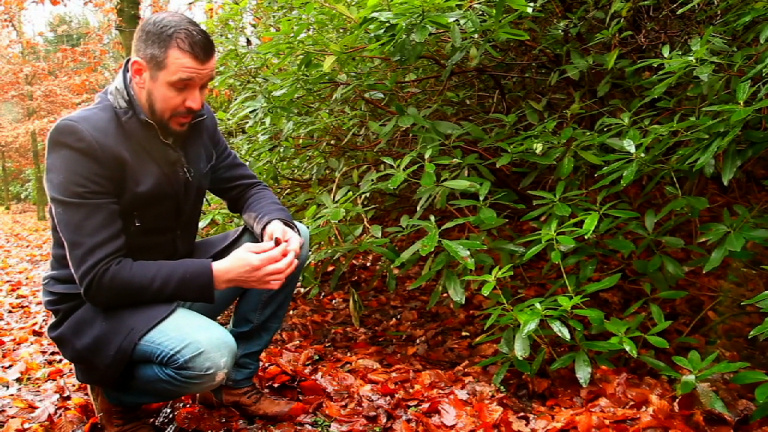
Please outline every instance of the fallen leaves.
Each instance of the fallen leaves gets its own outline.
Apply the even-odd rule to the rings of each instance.
[[[354,328],[346,292],[323,293],[312,299],[298,295],[275,342],[264,353],[262,367],[257,379],[266,391],[302,402],[294,414],[297,420],[269,425],[273,431],[479,431],[521,432],[526,431],[646,431],[650,430],[709,431],[735,429],[735,421],[715,416],[690,397],[677,398],[672,384],[663,379],[637,376],[649,370],[634,367],[596,368],[591,385],[582,389],[571,371],[559,370],[532,378],[512,371],[501,390],[492,384],[494,367],[478,368],[477,362],[497,353],[495,343],[471,344],[482,332],[481,323],[473,311],[482,309],[483,297],[469,298],[466,306],[459,309],[439,304],[427,310],[428,295],[416,290],[391,292],[376,287],[358,292],[367,310],[361,317],[362,328]],[[40,278],[47,265],[47,224],[33,221],[33,215],[0,215],[0,266],[2,270],[0,296],[0,416],[1,432],[71,432],[88,424],[87,431],[99,432],[84,386],[76,381],[70,364],[62,359],[44,332],[50,317],[40,303]],[[159,426],[216,432],[255,430],[264,422],[257,420],[256,428],[231,409],[208,409],[187,398],[144,408]],[[749,414],[751,403],[725,380],[716,384],[721,396],[730,406]],[[740,430],[760,430],[767,422],[739,425]]]
[[[59,356],[55,347],[45,334],[49,316],[40,303],[41,278],[49,259],[49,238],[48,223],[36,221],[30,214],[9,215],[3,214],[0,220],[0,266],[3,270],[0,274],[0,342],[2,353],[0,360],[0,423],[6,423],[3,432],[19,429],[27,431],[55,423],[56,419],[74,418],[63,414],[79,409],[78,403],[87,403],[83,398],[75,399],[73,393],[84,394],[84,387],[74,379],[71,366]]]

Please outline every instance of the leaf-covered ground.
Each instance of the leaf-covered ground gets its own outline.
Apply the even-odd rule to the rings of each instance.
[[[581,389],[571,371],[563,370],[533,378],[510,372],[501,391],[491,383],[495,367],[477,368],[476,363],[496,353],[495,343],[475,345],[471,342],[481,333],[482,296],[469,298],[466,306],[458,309],[441,304],[427,311],[428,293],[401,289],[393,293],[377,286],[360,294],[366,309],[359,328],[353,327],[347,292],[324,293],[312,299],[298,294],[283,329],[267,352],[258,378],[264,389],[305,403],[308,412],[294,422],[274,424],[247,421],[230,410],[210,410],[185,399],[146,407],[146,414],[170,432],[185,429],[213,430],[297,431],[685,431],[766,430],[768,422],[749,424],[748,417],[753,408],[750,390],[730,384],[725,376],[710,381],[733,414],[733,418],[704,407],[693,394],[677,398],[673,385],[640,362],[626,363],[615,369],[597,369],[590,385]],[[44,333],[50,318],[40,303],[40,281],[49,257],[47,223],[36,222],[32,213],[14,214],[0,213],[0,418],[1,432],[98,430],[84,385],[76,381],[70,364],[63,360]],[[762,355],[762,349],[751,349],[744,338],[750,327],[714,307],[690,307],[688,311],[680,304],[680,323],[695,321],[706,313],[710,322],[720,322],[711,338],[719,341],[718,351],[732,362],[747,357],[749,362]],[[348,270],[346,282],[367,287],[375,266],[362,260]],[[708,280],[697,286],[701,288],[718,281]]]

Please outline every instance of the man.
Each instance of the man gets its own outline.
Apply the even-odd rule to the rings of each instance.
[[[107,432],[149,432],[153,427],[137,414],[141,405],[198,393],[201,403],[231,406],[250,416],[281,417],[294,414],[302,405],[265,396],[254,383],[260,355],[280,327],[307,256],[309,238],[306,227],[295,222],[268,187],[256,177],[225,143],[205,97],[215,71],[215,46],[208,33],[185,15],[167,12],[150,15],[136,31],[131,58],[126,61],[113,83],[97,97],[95,104],[61,119],[50,132],[47,149],[46,186],[50,201],[53,244],[50,272],[44,277],[43,303],[55,316],[47,332],[74,367],[79,381],[87,383],[101,424]],[[246,227],[201,241],[195,241],[199,216],[207,189],[225,200],[230,210],[242,214]],[[236,306],[228,330],[214,319],[236,301]]]

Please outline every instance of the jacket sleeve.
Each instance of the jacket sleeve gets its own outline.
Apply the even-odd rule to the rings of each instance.
[[[118,200],[123,186],[118,158],[96,144],[88,131],[72,120],[65,119],[56,124],[49,135],[47,148],[45,185],[51,206],[52,222],[63,240],[70,267],[86,301],[100,308],[118,308],[153,303],[181,301],[212,302],[214,298],[213,278],[210,259],[185,259],[174,261],[136,261],[126,257],[126,241],[121,220]]]
[[[298,232],[290,213],[281,203],[268,186],[255,175],[227,144],[219,129],[215,126],[212,140],[214,144],[215,158],[211,174],[210,191],[225,201],[230,211],[241,214],[246,224],[254,233],[261,236],[265,227],[273,220],[281,220],[288,226]]]

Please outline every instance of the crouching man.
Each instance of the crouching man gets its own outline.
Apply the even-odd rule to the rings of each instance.
[[[136,31],[132,53],[110,86],[100,93],[93,105],[62,118],[49,133],[46,160],[46,189],[49,197],[53,244],[50,272],[44,277],[43,301],[55,317],[47,331],[64,356],[74,364],[77,378],[88,385],[101,424],[107,432],[150,432],[154,428],[138,415],[140,406],[198,393],[201,403],[232,406],[246,415],[278,418],[292,415],[300,404],[267,396],[254,383],[260,355],[281,325],[308,253],[308,229],[295,221],[271,191],[228,147],[204,98],[215,74],[215,45],[207,32],[186,16],[165,11],[148,17]],[[197,227],[206,190],[224,199],[230,210],[243,216],[245,227],[196,242]],[[237,304],[227,329],[214,320],[233,303]]]

